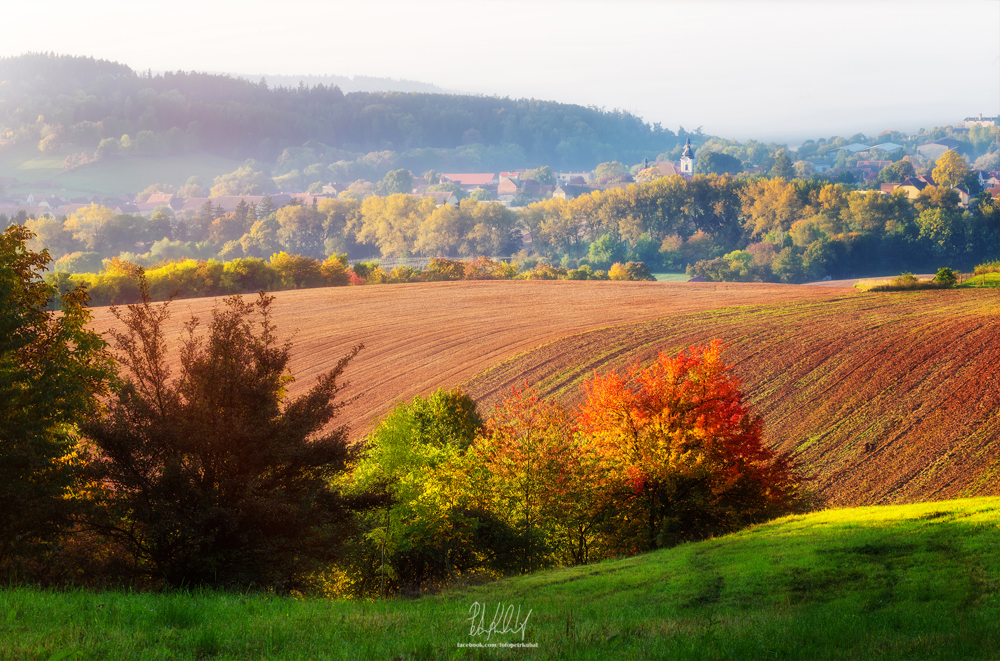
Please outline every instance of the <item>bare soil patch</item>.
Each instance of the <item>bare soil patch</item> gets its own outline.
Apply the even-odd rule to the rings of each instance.
[[[581,400],[579,382],[593,374],[720,337],[728,345],[727,354],[744,386],[748,401],[765,420],[767,442],[773,447],[795,452],[831,506],[904,503],[1000,493],[1000,297],[992,291],[935,291],[857,295],[841,291],[838,297],[704,311],[592,331],[561,339],[493,367],[466,383],[466,389],[486,411],[513,386],[538,383],[543,393],[571,405]],[[839,292],[835,289],[805,287],[809,290]]]
[[[346,371],[351,385],[347,393],[359,398],[347,408],[341,421],[350,424],[353,438],[361,438],[395,402],[462,384],[486,369],[532,349],[583,331],[720,308],[804,300],[831,300],[845,293],[834,289],[768,284],[540,281],[485,281],[407,284],[313,289],[277,292],[274,311],[280,337],[294,339],[291,368],[296,380],[289,389],[292,396],[303,393],[353,346],[363,341],[366,347]],[[177,348],[183,323],[193,314],[207,322],[217,298],[175,300],[167,336]],[[92,327],[102,332],[116,322],[107,308],[96,308]]]

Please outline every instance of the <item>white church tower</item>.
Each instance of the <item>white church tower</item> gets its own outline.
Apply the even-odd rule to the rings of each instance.
[[[690,142],[690,138],[687,138],[685,146],[680,159],[680,169],[683,174],[693,175],[694,154]]]

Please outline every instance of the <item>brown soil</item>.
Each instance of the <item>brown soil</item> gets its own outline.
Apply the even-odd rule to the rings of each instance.
[[[537,383],[543,394],[573,405],[581,399],[579,383],[596,371],[600,372],[721,337],[728,347],[726,356],[743,382],[748,402],[764,419],[768,444],[795,453],[829,504],[843,506],[913,502],[967,496],[1000,494],[1000,297],[989,291],[943,291],[860,295],[834,289],[808,287],[802,289],[837,292],[837,297],[772,305],[710,310],[588,332],[561,339],[487,370],[465,385],[486,412],[513,386]]]
[[[409,284],[314,289],[276,292],[275,317],[280,335],[293,338],[292,372],[296,378],[289,395],[300,395],[354,345],[363,341],[366,347],[346,370],[351,386],[346,392],[360,398],[346,409],[341,421],[350,424],[353,438],[361,438],[395,402],[462,384],[490,367],[535,348],[582,331],[719,308],[804,300],[829,300],[845,294],[842,290],[765,284],[538,281],[487,281]],[[175,300],[167,334],[176,350],[183,323],[193,314],[207,322],[217,298]],[[96,308],[92,327],[103,332],[115,321],[107,308]]]

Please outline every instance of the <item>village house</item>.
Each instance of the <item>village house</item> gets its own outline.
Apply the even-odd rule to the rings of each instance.
[[[593,190],[592,188],[580,185],[571,185],[567,184],[556,187],[552,193],[552,197],[565,200],[570,200],[584,194],[587,194]]]
[[[593,172],[560,172],[557,176],[558,183],[563,184],[569,184],[573,183],[572,180],[578,177],[583,180],[584,183],[590,183],[593,179]]]
[[[466,190],[471,190],[479,186],[500,183],[497,174],[493,173],[445,173],[440,175],[442,183],[454,183]]]
[[[502,177],[497,186],[497,195],[499,199],[502,196],[515,196],[522,185],[518,179],[514,179],[507,177]]]
[[[904,180],[897,188],[904,191],[909,199],[915,199],[923,189],[934,185],[933,179],[925,175],[915,177],[911,177]]]

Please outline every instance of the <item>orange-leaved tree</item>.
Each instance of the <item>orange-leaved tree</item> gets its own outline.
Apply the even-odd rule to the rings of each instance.
[[[601,482],[595,475],[595,465],[581,449],[571,414],[557,403],[540,398],[536,389],[514,389],[495,409],[473,446],[473,462],[478,472],[479,491],[485,498],[484,506],[496,513],[520,533],[523,556],[522,569],[530,571],[546,564],[560,563],[581,564],[587,561],[594,535],[595,505],[600,501],[597,490]]]
[[[663,353],[650,365],[634,364],[622,372],[615,371],[585,382],[586,401],[580,409],[578,423],[581,432],[602,457],[618,498],[617,521],[612,526],[620,553],[647,550],[725,532],[797,509],[802,500],[800,482],[788,454],[777,454],[762,444],[763,421],[744,405],[739,381],[721,357],[722,346],[718,339],[707,346],[694,347],[673,357]]]

